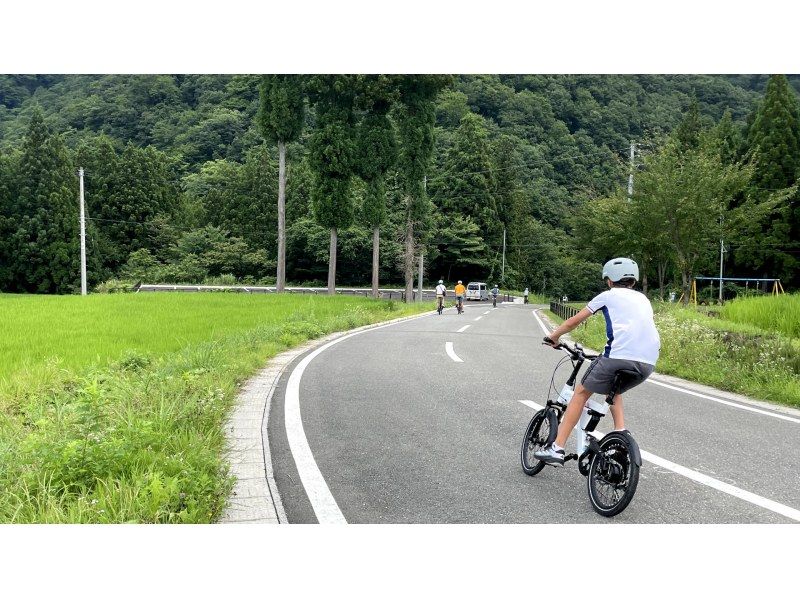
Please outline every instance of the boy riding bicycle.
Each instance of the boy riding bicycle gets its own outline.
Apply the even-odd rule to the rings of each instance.
[[[443,301],[446,294],[446,288],[442,280],[440,279],[435,289],[437,300],[437,310],[440,315],[443,308]]]
[[[457,302],[458,314],[462,313],[463,307],[463,303],[466,291],[466,288],[463,284],[460,279],[454,289],[455,294]]]
[[[622,393],[644,382],[653,371],[659,354],[660,338],[654,323],[652,307],[645,295],[633,289],[639,275],[638,265],[632,260],[625,258],[615,258],[604,264],[602,276],[610,289],[593,298],[579,313],[567,320],[547,337],[554,348],[558,349],[559,338],[572,330],[589,317],[599,311],[603,313],[606,323],[607,344],[601,356],[592,363],[577,386],[564,414],[554,443],[534,453],[535,458],[552,465],[563,465],[565,453],[564,447],[572,430],[580,418],[584,405],[593,393],[608,394],[611,390],[616,374],[620,370],[630,370],[638,372],[638,377],[631,377],[621,388],[610,408],[616,430],[624,430]]]

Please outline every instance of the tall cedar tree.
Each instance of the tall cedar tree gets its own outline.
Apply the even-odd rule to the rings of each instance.
[[[372,269],[372,297],[378,298],[380,251],[380,229],[386,219],[386,187],[385,180],[388,170],[395,164],[397,157],[397,143],[393,125],[388,115],[397,93],[394,78],[386,75],[365,75],[361,82],[360,104],[367,112],[357,127],[357,153],[356,168],[359,176],[366,184],[366,191],[363,204],[363,221],[372,228],[373,238]]]
[[[127,262],[129,254],[140,249],[156,252],[162,249],[156,241],[159,227],[164,226],[178,206],[179,188],[173,161],[164,153],[151,146],[141,148],[130,143],[118,154],[107,140],[100,140],[94,151],[84,151],[83,155],[86,159],[87,181],[87,203],[89,214],[99,230],[100,244],[104,253],[102,257],[104,267],[115,273]]]
[[[5,155],[0,150],[0,289],[6,289],[10,279],[12,256],[9,239],[13,229],[13,223],[11,219],[13,181],[12,180],[12,164],[9,156]]]
[[[204,221],[216,227],[235,232],[235,236],[240,237],[253,249],[263,248],[272,256],[277,250],[277,211],[274,199],[278,185],[278,169],[266,145],[260,144],[248,152],[243,163],[223,159],[207,162],[198,172],[187,175],[184,180],[184,190],[188,200],[202,207]]]
[[[260,130],[265,139],[278,144],[279,162],[278,191],[278,250],[276,292],[281,292],[285,289],[286,275],[286,229],[285,206],[286,176],[286,143],[297,140],[301,134],[305,116],[303,78],[298,75],[265,75],[262,80],[260,88],[260,103],[257,119]]]
[[[309,143],[310,165],[314,173],[314,182],[311,195],[314,215],[317,223],[330,230],[328,281],[327,288],[329,294],[335,294],[337,248],[338,244],[338,231],[351,225],[354,219],[354,204],[351,192],[351,182],[355,165],[357,148],[354,123],[355,75],[316,75],[309,80],[309,96],[316,109],[316,127]]]
[[[793,186],[797,183],[800,170],[800,122],[797,98],[784,75],[772,75],[768,81],[764,99],[756,111],[747,135],[747,146],[755,159],[754,190],[756,196],[765,197],[771,192]],[[798,247],[797,242],[800,237],[800,200],[796,191],[788,196],[773,213],[762,233],[759,246],[743,253],[748,262],[762,269],[763,274],[772,277],[778,277],[793,285],[800,276],[800,265],[794,252]]]
[[[493,174],[493,167],[487,133],[483,118],[471,112],[462,117],[460,124],[453,137],[453,143],[446,155],[443,178],[433,199],[443,216],[443,226],[453,229],[457,238],[456,245],[465,243],[467,232],[459,233],[458,229],[459,217],[466,216],[479,228],[479,235],[482,239],[480,253],[469,252],[473,259],[472,263],[461,260],[460,277],[471,278],[489,274],[487,266],[502,244],[502,223],[499,218],[494,193],[496,186]]]
[[[70,158],[60,137],[51,134],[45,124],[41,111],[37,109],[33,113],[20,157],[10,210],[10,219],[14,229],[8,240],[8,254],[10,258],[8,289],[13,291],[45,293],[73,293],[80,283],[79,264],[78,183]]]
[[[414,267],[415,236],[422,237],[422,229],[430,214],[430,202],[426,194],[425,181],[434,147],[435,99],[439,91],[451,84],[452,77],[445,75],[405,75],[398,78],[400,97],[397,113],[398,131],[400,146],[398,161],[398,173],[402,184],[405,212],[405,248],[404,257],[405,299],[407,303],[412,300]]]
[[[699,112],[699,103],[694,96],[691,101],[687,112],[673,134],[680,150],[696,150],[700,144],[699,137],[702,127]]]

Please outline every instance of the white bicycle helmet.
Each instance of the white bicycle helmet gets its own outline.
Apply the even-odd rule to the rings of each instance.
[[[438,282],[438,284],[443,284],[443,280],[441,278]]]
[[[631,259],[621,257],[610,260],[603,266],[602,277],[604,279],[608,278],[613,282],[618,282],[623,279],[632,278],[637,282],[639,279],[639,269],[637,263]]]

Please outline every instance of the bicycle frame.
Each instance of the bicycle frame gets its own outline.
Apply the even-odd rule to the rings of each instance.
[[[597,441],[591,434],[595,429],[599,421],[608,411],[618,390],[618,385],[617,383],[602,403],[590,398],[587,402],[582,414],[573,432],[575,447],[575,453],[566,456],[564,460],[579,459],[579,465],[584,456],[597,451]],[[548,400],[548,406],[558,409],[558,418],[560,422],[568,404],[573,399],[578,374],[585,361],[596,359],[585,355],[579,344],[574,350],[562,345],[562,349],[570,355],[573,365],[573,369],[570,376],[565,384],[559,392],[556,401]]]

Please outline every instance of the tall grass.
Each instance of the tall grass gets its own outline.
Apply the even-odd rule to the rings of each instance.
[[[767,296],[736,299],[725,304],[720,311],[721,318],[735,322],[754,325],[765,330],[774,331],[786,336],[794,338],[800,338],[800,293],[788,295]]]
[[[5,329],[14,331],[15,342],[5,344],[3,359],[12,351],[24,351],[27,357],[13,369],[5,365],[7,379],[0,391],[0,522],[212,522],[220,516],[232,485],[224,458],[223,424],[241,382],[277,353],[310,338],[431,308],[431,304],[407,305],[349,297],[309,297],[214,295],[111,296],[105,297],[2,297],[1,305],[12,312]],[[27,347],[26,336],[46,347]],[[71,335],[81,336],[83,348],[78,350]]]

